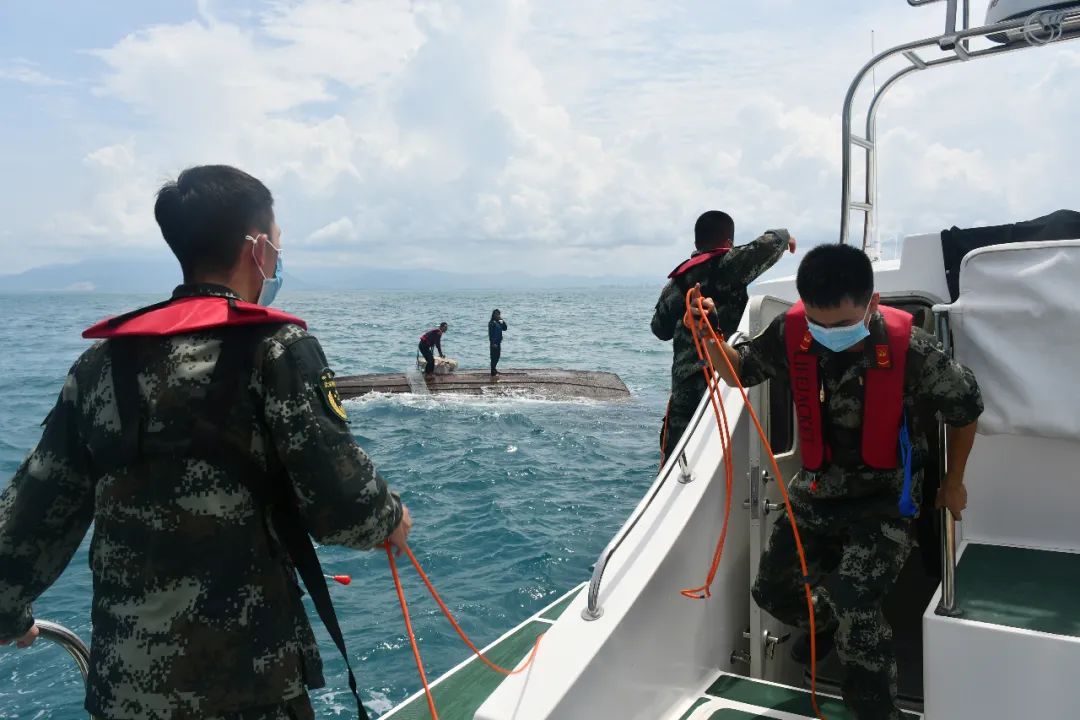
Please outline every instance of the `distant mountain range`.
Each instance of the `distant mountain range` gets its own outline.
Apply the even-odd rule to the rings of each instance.
[[[466,274],[423,269],[383,269],[336,267],[329,268],[309,267],[285,272],[286,287],[296,290],[432,290],[558,288],[602,286],[659,286],[662,278],[605,275],[593,277],[564,275],[539,276],[517,273]],[[156,260],[111,260],[103,259],[70,264],[49,265],[31,269],[18,274],[0,275],[0,293],[49,292],[159,293],[180,283],[180,274],[176,263]]]

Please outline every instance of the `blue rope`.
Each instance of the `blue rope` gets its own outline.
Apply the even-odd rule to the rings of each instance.
[[[912,468],[913,446],[911,439],[907,414],[905,409],[903,415],[899,438],[900,453],[904,471],[904,481],[899,503],[899,510],[902,517],[915,517],[918,513],[918,508],[914,502],[912,495]]]

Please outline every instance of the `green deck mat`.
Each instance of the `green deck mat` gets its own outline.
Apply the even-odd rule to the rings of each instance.
[[[809,692],[796,689],[759,682],[748,678],[726,675],[720,677],[707,691],[708,695],[763,708],[779,710],[811,718],[815,717]],[[819,704],[823,715],[831,720],[855,720],[854,716],[840,700],[819,696]],[[918,718],[915,714],[903,713],[905,718]]]
[[[545,611],[539,617],[551,621],[557,620],[563,613],[570,604],[580,593],[582,589],[572,592]]]
[[[699,698],[680,718],[680,720],[686,720],[702,705],[710,701],[706,698]]]
[[[963,619],[1080,638],[1080,554],[979,544],[970,544],[964,551],[956,570],[956,600]]]

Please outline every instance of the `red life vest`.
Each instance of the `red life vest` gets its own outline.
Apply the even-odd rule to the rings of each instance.
[[[731,246],[714,249],[700,253],[686,260],[669,273],[668,278],[671,279],[683,275],[691,269],[707,262],[715,258],[721,257],[731,251]]]
[[[903,393],[906,363],[913,318],[909,313],[880,305],[878,311],[884,318],[889,342],[875,346],[876,365],[866,370],[863,411],[862,458],[867,466],[877,469],[896,469],[899,463],[898,445],[903,414]],[[804,305],[801,301],[787,312],[785,320],[785,338],[803,465],[807,470],[820,470],[831,461],[832,451],[825,443],[822,425],[822,403],[818,356],[810,351],[813,341],[807,322]]]
[[[82,337],[90,339],[97,339],[121,336],[168,336],[190,333],[228,326],[286,323],[294,324],[306,329],[307,325],[303,320],[275,309],[226,297],[201,295],[173,299],[99,322],[83,332]]]

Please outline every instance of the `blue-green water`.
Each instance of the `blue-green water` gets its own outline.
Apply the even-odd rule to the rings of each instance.
[[[473,640],[486,644],[587,577],[595,558],[652,480],[658,459],[657,434],[669,380],[670,346],[654,339],[648,327],[657,292],[653,289],[598,289],[489,293],[284,294],[278,305],[307,319],[338,374],[403,370],[412,364],[418,335],[441,319],[452,324],[443,349],[466,367],[487,366],[486,324],[493,307],[500,307],[509,324],[501,367],[540,366],[617,371],[634,394],[630,401],[610,403],[465,398],[385,397],[347,402],[353,433],[412,510],[415,524],[410,544]],[[159,299],[143,296],[57,294],[0,296],[0,348],[0,486],[5,485],[38,438],[39,424],[54,402],[66,370],[86,346],[79,332],[96,320]],[[368,709],[382,713],[420,687],[384,556],[325,546],[319,551],[327,572],[352,574],[353,585],[332,589]],[[82,718],[82,683],[72,662],[59,648],[42,641],[26,652],[0,647],[0,718]],[[429,675],[438,676],[468,654],[411,570],[403,574],[415,625]],[[90,576],[85,542],[59,580],[35,605],[35,616],[63,623],[89,639]],[[349,716],[351,708],[342,662],[320,628],[328,687],[313,694],[319,717]]]

